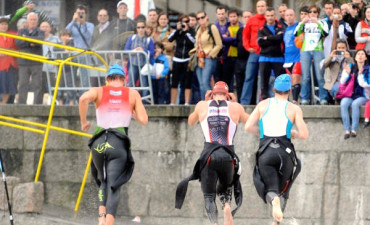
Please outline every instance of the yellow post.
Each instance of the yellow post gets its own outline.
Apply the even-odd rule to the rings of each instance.
[[[76,202],[75,209],[73,209],[77,212],[78,211],[80,202],[82,198],[83,192],[86,182],[88,176],[89,170],[92,160],[92,154],[90,153],[86,169],[85,168],[85,173],[83,179],[80,189],[78,197]]]

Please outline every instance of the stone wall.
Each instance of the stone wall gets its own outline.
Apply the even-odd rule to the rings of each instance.
[[[287,207],[285,224],[345,225],[369,224],[370,216],[368,212],[370,205],[370,129],[364,131],[361,127],[358,136],[345,141],[339,107],[335,106],[312,106],[303,108],[305,117],[311,135],[308,141],[294,141],[299,156],[303,165],[302,171],[291,191],[291,197]],[[118,215],[127,216],[141,215],[148,224],[209,224],[204,209],[204,204],[199,182],[195,181],[189,186],[188,193],[182,211],[174,208],[175,189],[178,182],[190,174],[194,164],[202,149],[203,139],[200,126],[188,127],[186,118],[192,107],[172,107],[150,106],[147,109],[150,117],[149,124],[145,127],[132,122],[129,132],[132,142],[133,155],[136,161],[134,174],[129,183],[122,188],[120,205]],[[73,209],[76,201],[88,158],[87,138],[51,131],[48,142],[40,179],[44,183],[46,203]],[[43,139],[42,135],[0,125],[0,144],[8,176],[17,176],[24,182],[33,181],[36,171]],[[252,172],[258,142],[258,138],[244,132],[241,123],[235,138],[235,146],[243,167],[242,183],[245,201],[236,216],[236,224],[261,225],[270,222],[270,211],[258,196],[252,182]],[[46,124],[49,111],[47,106],[8,106],[0,106],[0,115],[4,115]],[[57,107],[52,125],[76,130],[80,129],[78,107]],[[89,176],[80,207],[83,210],[95,212],[97,205],[97,188]],[[92,121],[94,124],[94,110],[90,108]],[[247,112],[251,112],[252,107],[246,107]]]

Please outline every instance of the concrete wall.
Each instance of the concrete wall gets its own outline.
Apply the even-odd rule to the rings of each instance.
[[[358,137],[344,141],[339,107],[333,106],[322,107],[312,106],[303,108],[311,136],[308,141],[294,141],[299,156],[303,163],[302,171],[291,192],[291,197],[287,207],[285,224],[340,225],[364,225],[369,224],[370,216],[368,212],[370,205],[370,131],[360,128]],[[191,107],[169,107],[153,106],[147,107],[150,118],[149,124],[145,127],[133,122],[129,131],[132,142],[133,155],[136,161],[135,171],[129,183],[122,188],[121,199],[118,215],[130,216],[141,215],[146,224],[209,224],[204,211],[204,205],[199,183],[195,181],[191,183],[183,209],[175,210],[174,205],[175,189],[178,182],[191,173],[193,166],[201,151],[203,139],[200,126],[190,127],[186,123]],[[45,183],[45,199],[46,203],[73,209],[75,204],[88,157],[87,138],[74,136],[52,131],[50,135],[40,178]],[[34,179],[43,139],[42,135],[7,127],[0,126],[0,148],[4,149],[3,154],[7,174],[21,178],[22,182],[28,182]],[[236,217],[236,224],[261,225],[270,222],[270,210],[257,195],[252,182],[252,172],[258,142],[258,138],[244,132],[241,123],[235,139],[235,145],[243,166],[243,174],[241,178],[244,194],[244,203]],[[0,106],[0,115],[10,116],[46,124],[49,106],[7,106]],[[53,125],[79,130],[78,107],[56,107]],[[97,188],[89,176],[80,209],[95,213],[97,206]],[[253,107],[247,107],[247,112],[251,111]],[[94,111],[91,107],[91,117]]]

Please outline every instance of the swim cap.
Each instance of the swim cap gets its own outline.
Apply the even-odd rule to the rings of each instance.
[[[123,66],[121,66],[118,64],[113,64],[109,69],[107,75],[108,76],[115,74],[123,76],[125,76],[125,73],[122,67]]]
[[[284,91],[289,91],[291,88],[291,78],[289,74],[282,74],[275,79],[274,87],[277,91],[286,92]]]
[[[212,92],[215,93],[223,93],[227,94],[229,93],[229,89],[228,85],[224,82],[223,81],[219,81],[215,83],[214,87]]]

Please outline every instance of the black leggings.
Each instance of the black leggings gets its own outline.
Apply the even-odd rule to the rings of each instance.
[[[92,146],[92,156],[93,162],[97,170],[98,174],[98,178],[101,183],[98,194],[99,202],[100,206],[106,206],[106,213],[115,216],[120,198],[120,187],[114,191],[112,190],[111,186],[124,171],[127,160],[127,150],[125,149],[124,142],[113,134],[108,133],[105,135],[103,135],[96,140],[95,141]]]
[[[201,172],[201,188],[204,195],[205,201],[205,206],[208,216],[212,223],[218,223],[217,220],[218,215],[217,208],[215,201],[216,194],[219,196],[222,203],[225,204],[225,202],[231,202],[231,189],[234,173],[234,169],[233,160],[231,156],[225,150],[219,149],[211,154],[210,158],[208,158],[207,163]]]
[[[171,88],[178,88],[178,84],[181,83],[181,87],[183,87],[186,89],[191,89],[192,84],[192,80],[193,72],[189,72],[187,69],[188,63],[190,62],[175,62],[174,60],[173,64],[172,77],[172,81]]]
[[[258,158],[259,171],[265,185],[265,192],[267,193],[266,197],[266,201],[270,203],[273,199],[274,196],[279,195],[283,192],[292,176],[294,165],[292,160],[287,152],[279,147],[278,148],[268,147]]]

